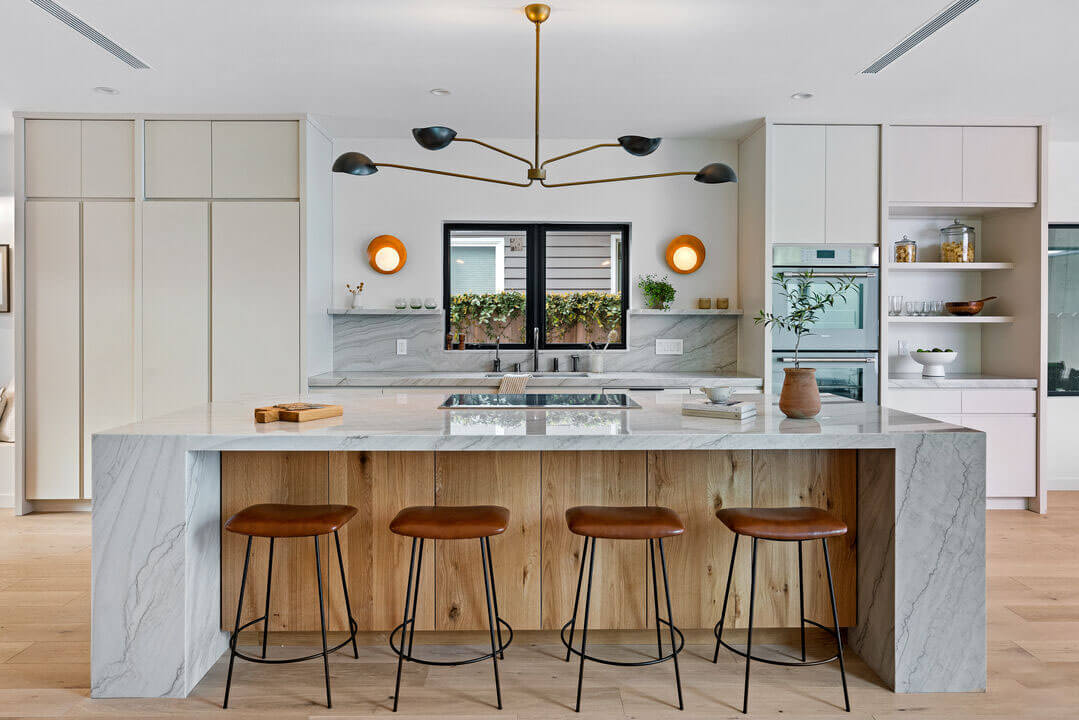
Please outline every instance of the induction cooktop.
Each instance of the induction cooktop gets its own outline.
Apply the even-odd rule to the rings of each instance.
[[[520,394],[462,393],[449,395],[440,407],[442,409],[569,409],[577,408],[588,409],[610,409],[617,410],[638,408],[642,407],[625,393],[540,393]]]

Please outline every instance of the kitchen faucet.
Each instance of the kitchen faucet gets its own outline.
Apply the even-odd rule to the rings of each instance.
[[[539,342],[539,335],[540,331],[538,325],[534,329],[534,342],[533,365],[533,372],[540,372],[538,348]]]

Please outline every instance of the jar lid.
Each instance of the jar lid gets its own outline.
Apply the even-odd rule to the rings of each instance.
[[[901,240],[896,241],[895,245],[912,245],[917,244],[906,235],[903,235]]]
[[[940,233],[949,235],[973,233],[974,229],[973,227],[962,223],[957,219],[953,219],[953,224],[940,229]]]

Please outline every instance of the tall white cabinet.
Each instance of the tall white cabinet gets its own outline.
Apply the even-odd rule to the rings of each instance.
[[[304,173],[330,173],[328,163],[305,164],[305,149],[320,130],[304,116],[282,119],[27,117],[16,115],[16,132],[22,143],[22,174],[17,179],[17,225],[23,241],[16,244],[14,287],[22,302],[17,321],[17,387],[24,391],[17,449],[22,481],[16,489],[16,512],[30,511],[37,503],[91,499],[91,439],[94,432],[206,402],[250,396],[255,403],[296,396],[306,387],[302,336],[312,331],[305,306],[308,286],[318,284],[318,297],[328,295],[331,272],[328,238],[312,238],[321,249],[315,258],[305,257],[306,235],[329,225],[304,221],[305,186],[329,187],[325,182],[309,183]],[[315,198],[321,209],[329,198]]]

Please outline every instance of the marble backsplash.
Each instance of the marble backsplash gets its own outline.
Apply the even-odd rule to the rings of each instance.
[[[334,371],[469,371],[490,370],[494,350],[448,351],[444,349],[444,327],[441,315],[406,315],[374,316],[340,315],[334,317]],[[680,371],[735,372],[737,362],[737,316],[672,315],[631,315],[629,319],[629,347],[625,350],[608,350],[605,354],[605,369],[612,371]],[[541,350],[541,369],[550,370],[552,356],[559,358],[559,370],[570,370],[569,355],[587,355],[587,350]],[[655,338],[683,340],[683,355],[655,355]],[[527,361],[526,368],[531,369],[532,351],[504,350],[501,354],[504,370],[517,361]],[[396,339],[408,339],[408,355],[396,355]]]

